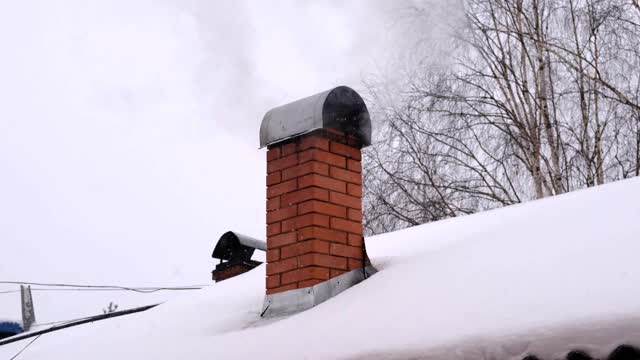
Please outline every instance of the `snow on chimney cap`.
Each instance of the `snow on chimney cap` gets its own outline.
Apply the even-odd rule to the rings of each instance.
[[[363,146],[368,146],[371,142],[371,125],[369,113],[362,97],[354,90],[345,86],[340,86],[269,110],[263,118],[260,129],[260,147],[264,147],[319,129],[327,128],[339,130],[357,137]]]

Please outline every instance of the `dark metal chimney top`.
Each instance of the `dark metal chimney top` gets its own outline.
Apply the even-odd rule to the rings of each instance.
[[[361,96],[351,88],[344,86],[340,86],[269,110],[263,118],[260,129],[260,147],[268,146],[317,129],[335,129],[358,138],[363,146],[368,146],[371,142],[371,126],[370,117],[366,106]]]

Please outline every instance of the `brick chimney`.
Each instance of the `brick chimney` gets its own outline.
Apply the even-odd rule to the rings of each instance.
[[[358,268],[362,268],[363,251],[361,202],[362,186],[360,144],[358,140],[339,131],[318,130],[269,147],[267,154],[267,294],[311,286]]]
[[[355,270],[362,275],[364,247],[362,232],[362,186],[361,147],[369,145],[371,128],[365,104],[356,92],[346,87],[339,87],[274,109],[267,113],[261,127],[261,145],[267,145],[267,244],[266,292],[268,297],[293,290],[312,287]]]

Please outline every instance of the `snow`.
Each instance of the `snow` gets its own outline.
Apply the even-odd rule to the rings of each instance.
[[[264,291],[264,265],[245,274],[198,291],[180,295],[162,305],[145,312],[73,328],[42,336],[20,355],[20,359],[143,359],[209,359],[213,358],[236,359],[258,358],[279,359],[378,358],[516,358],[531,351],[546,357],[578,347],[602,354],[621,343],[640,344],[640,289],[634,285],[640,282],[637,255],[640,251],[640,177],[594,188],[469,216],[432,223],[367,239],[368,252],[379,273],[313,309],[286,318],[266,320],[259,317]],[[0,358],[9,358],[27,343],[23,341],[0,347]]]

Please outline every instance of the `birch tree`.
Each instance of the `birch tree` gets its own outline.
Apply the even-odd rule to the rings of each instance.
[[[376,143],[365,155],[369,170],[365,174],[366,229],[371,233],[380,232],[554,195],[638,175],[640,163],[640,13],[636,0],[489,0],[466,0],[465,5],[466,26],[453,37],[454,50],[448,67],[417,67],[407,75],[400,92],[391,97],[384,96],[387,89],[371,84],[370,93],[375,107],[374,116],[381,120]]]

